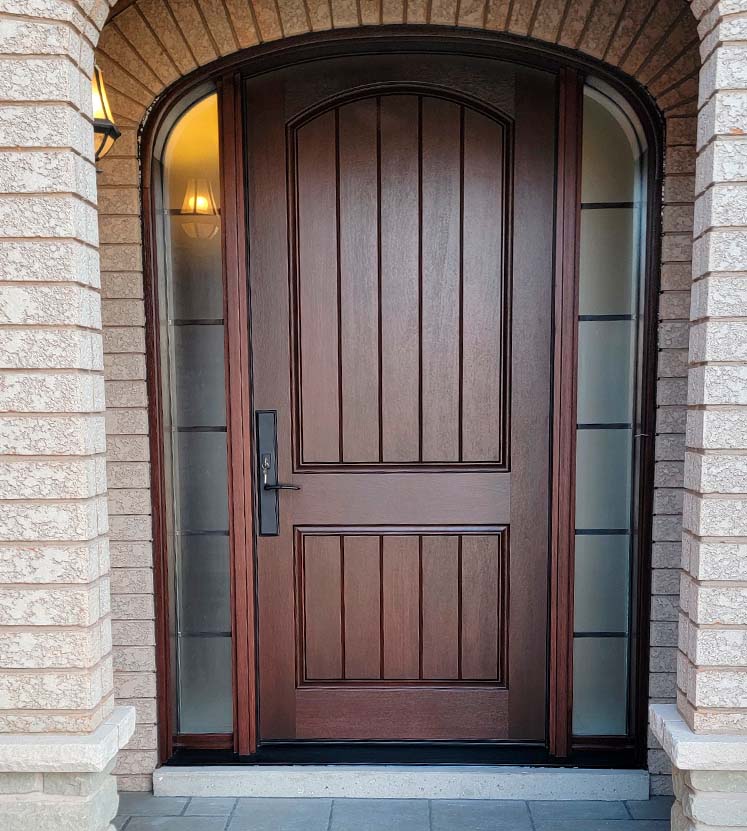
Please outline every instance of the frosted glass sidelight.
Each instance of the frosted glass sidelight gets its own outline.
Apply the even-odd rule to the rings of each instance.
[[[629,674],[633,559],[638,541],[631,531],[637,526],[637,509],[633,497],[641,414],[636,386],[639,377],[640,323],[643,314],[640,281],[644,251],[641,231],[645,218],[645,141],[629,107],[603,84],[590,80],[584,94],[582,170],[580,220],[575,510],[573,732],[577,735],[625,735],[628,731]]]
[[[635,213],[633,208],[610,208],[591,205],[581,211],[579,278],[579,314],[584,315],[629,315],[635,312],[635,275],[636,255],[634,227]]]
[[[628,628],[629,600],[629,559],[630,537],[626,535],[578,535],[575,541],[575,584],[574,629],[575,633],[610,632],[626,632]]]
[[[176,420],[179,427],[203,426],[224,427],[226,423],[225,388],[224,383],[224,326],[219,325],[183,325],[173,327]]]
[[[631,431],[627,429],[593,429],[577,431],[576,508],[576,529],[630,529],[631,469]]]
[[[573,734],[578,735],[616,735],[625,734],[627,726],[628,647],[627,638],[604,638],[584,637],[575,639],[573,659]]]
[[[226,591],[230,571],[228,537],[213,535],[194,535],[180,537],[179,556],[179,574],[180,582],[178,594],[180,626],[182,634],[199,633],[227,633],[231,628],[230,599]]]
[[[226,423],[223,266],[221,261],[219,146],[217,95],[209,95],[191,106],[175,121],[166,139],[160,169],[161,258],[159,306],[166,498],[167,552],[174,599],[169,627],[174,636],[175,692],[179,733],[221,733],[233,730],[232,656],[228,512],[227,442]]]
[[[221,242],[220,235],[207,239],[192,239],[184,233],[183,227],[188,220],[178,215],[172,214],[170,218],[171,230],[171,250],[173,270],[178,277],[171,286],[172,294],[171,312],[174,319],[222,319],[224,314],[223,303]]]
[[[184,637],[180,639],[179,656],[179,733],[202,733],[209,732],[226,733],[232,731],[232,656],[231,639],[227,637]]]
[[[228,530],[226,434],[221,432],[183,432],[176,436],[177,457],[179,466],[178,479],[179,518],[181,528],[193,531]]]
[[[622,120],[627,118],[611,100],[587,88],[584,98],[582,168],[582,203],[632,202],[635,197],[637,170],[631,162],[635,149],[635,136],[632,126]]]
[[[578,372],[577,413],[579,424],[589,424],[630,423],[632,411],[635,325],[633,321],[584,321],[578,323]]]

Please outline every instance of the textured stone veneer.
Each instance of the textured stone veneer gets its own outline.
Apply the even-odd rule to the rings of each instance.
[[[55,734],[33,734],[4,736],[0,741],[0,818],[5,831],[112,831],[111,822],[116,814],[118,802],[116,780],[112,774],[117,752],[129,739],[134,729],[134,710],[130,708],[115,708],[114,712],[91,734],[84,736],[71,736]]]
[[[652,729],[661,742],[674,767],[673,780],[676,801],[672,811],[672,831],[722,831],[726,828],[737,830],[747,828],[747,734],[716,735],[693,732],[674,705],[653,705],[651,716]]]
[[[703,68],[700,79],[692,308],[685,486],[683,573],[681,585],[680,652],[678,668],[678,707],[691,728],[701,732],[747,732],[747,455],[747,164],[747,1],[729,0],[714,3],[698,2]]]
[[[124,134],[101,165],[99,196],[107,416],[107,462],[111,535],[115,687],[118,700],[136,705],[140,724],[130,748],[122,754],[117,768],[122,788],[150,789],[150,774],[156,762],[155,647],[145,370],[138,129],[150,104],[170,84],[197,67],[242,48],[305,32],[378,23],[433,23],[505,31],[574,48],[622,69],[647,87],[666,116],[666,171],[664,193],[659,350],[650,690],[653,701],[674,701],[681,530],[688,331],[693,213],[698,55],[695,20],[685,0],[605,0],[595,5],[589,0],[461,0],[435,0],[431,3],[396,0],[281,0],[227,0],[226,5],[208,0],[138,0],[104,26],[96,57],[106,76],[112,107]],[[653,742],[648,759],[655,791],[670,790],[669,762]]]
[[[117,804],[114,757],[133,731],[134,711],[114,710],[105,457],[104,385],[96,191],[91,122],[91,80],[94,46],[110,8],[107,2],[52,0],[13,0],[0,3],[0,407],[0,775],[0,825],[7,831],[110,830]]]
[[[677,708],[652,707],[653,726],[675,768],[674,785],[677,799],[672,814],[672,831],[702,831],[722,829],[747,829],[747,463],[747,118],[747,2],[743,0],[696,0],[692,8],[698,16],[703,68],[700,74],[691,318],[683,547],[677,685]]]

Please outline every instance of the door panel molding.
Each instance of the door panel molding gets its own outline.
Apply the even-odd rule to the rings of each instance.
[[[436,682],[443,687],[485,684],[505,688],[508,600],[508,527],[502,526],[303,526],[295,528],[297,655],[297,686],[333,685],[382,687],[427,685]],[[337,662],[330,673],[313,666],[314,642],[324,632],[340,642]],[[324,622],[314,619],[316,605],[306,599],[318,592],[326,593],[325,610],[333,614],[333,632],[325,631]],[[428,575],[440,558],[451,574],[445,598]],[[429,656],[437,642],[441,651],[445,642],[450,643],[448,665],[436,674]],[[486,622],[481,610],[495,607],[495,618]]]
[[[514,120],[510,115],[467,94],[434,84],[386,82],[358,85],[355,91],[334,94],[290,119],[287,128],[292,305],[292,387],[295,472],[367,472],[375,470],[509,469],[510,316],[501,313],[510,306],[511,221]],[[461,181],[454,186],[453,222],[460,241],[452,256],[459,259],[458,277],[452,319],[431,321],[428,301],[431,269],[426,257],[428,229],[439,223],[448,193],[435,190],[428,174],[429,144],[441,141],[446,125],[459,136],[454,144],[461,155]],[[387,185],[395,175],[418,181],[421,244],[405,256],[413,229],[405,228],[400,242],[395,222],[379,229],[380,261],[376,264],[376,224],[389,222],[385,205],[396,211],[397,192],[387,202]],[[428,369],[423,340],[448,339],[450,327],[458,331],[458,349],[448,362],[453,388],[451,396],[443,396],[444,362]],[[500,284],[494,297],[481,280],[479,247],[492,244],[501,251]],[[352,192],[365,164],[372,180],[378,180],[380,206],[355,202]],[[496,374],[492,380],[482,352],[473,346],[476,328],[483,337],[495,322]],[[420,140],[403,149],[386,130],[393,118],[412,120]],[[307,158],[306,147],[317,126],[331,135],[323,155]],[[370,407],[379,406],[378,431],[355,432]],[[320,175],[327,181],[321,205],[318,192],[311,203],[304,198],[306,174],[318,190]],[[361,333],[371,328],[361,316],[374,315],[378,337],[367,344],[360,343]],[[366,286],[351,287],[350,276],[368,270],[379,279]],[[463,214],[472,208],[487,219],[475,234]],[[477,138],[489,131],[496,145],[495,158],[490,160]],[[469,185],[469,171],[479,166],[481,181],[492,184],[492,192]],[[387,293],[389,270],[403,267],[411,269],[411,287],[399,272]],[[356,221],[372,230],[366,239],[350,237],[349,226]],[[304,240],[313,233],[322,234],[327,243],[306,252]],[[490,426],[481,442],[470,428],[478,421]],[[311,262],[307,269],[320,284],[301,280],[301,262]],[[348,369],[362,360],[371,360],[366,374]],[[404,325],[401,309],[409,303],[413,306]],[[434,375],[438,377],[438,395],[431,390]],[[316,400],[328,402],[326,407],[314,408]],[[407,405],[416,396],[415,412]],[[445,287],[438,285],[439,301]],[[499,202],[488,211],[491,199]],[[363,209],[371,215],[356,216]]]

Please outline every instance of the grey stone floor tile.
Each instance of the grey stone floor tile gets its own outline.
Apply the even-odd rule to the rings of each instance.
[[[669,819],[671,815],[671,808],[675,798],[671,796],[658,796],[646,801],[628,801],[626,804],[633,818],[638,819]]]
[[[155,797],[151,794],[145,793],[126,792],[119,795],[119,804],[118,815],[123,816],[178,816],[182,813],[188,802],[189,798],[165,797]]]
[[[436,800],[431,803],[431,831],[531,831],[532,827],[529,813],[526,803],[519,801],[464,800],[458,801]]]
[[[239,800],[233,816],[228,826],[229,831],[327,831],[332,801],[327,799],[279,798],[248,798]]]
[[[113,819],[113,823],[114,827],[117,831],[121,831],[130,818],[129,816],[123,816],[119,815]]]
[[[227,816],[231,814],[237,802],[236,798],[210,797],[192,798],[183,814],[186,816]]]
[[[670,831],[670,825],[668,820],[638,820],[580,819],[547,819],[547,820],[534,820],[535,831]]]
[[[350,800],[334,800],[330,831],[429,831],[429,806],[427,800],[397,800],[393,799],[373,800],[360,799]]]
[[[533,801],[528,804],[534,820],[555,820],[608,819],[613,820],[630,818],[623,802],[619,801],[572,801]]]
[[[127,825],[125,831],[225,831],[227,817],[175,817],[151,816],[149,817],[133,817]]]

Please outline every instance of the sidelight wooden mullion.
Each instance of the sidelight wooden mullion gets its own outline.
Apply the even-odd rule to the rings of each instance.
[[[575,517],[576,393],[580,197],[581,136],[583,79],[576,70],[563,68],[559,74],[559,106],[557,162],[555,313],[555,330],[553,384],[552,513],[551,527],[550,648],[550,696],[549,737],[550,753],[559,758],[566,757],[570,751],[572,724],[574,540]]]
[[[218,85],[219,99],[221,173],[221,192],[224,205],[222,226],[226,371],[227,439],[229,482],[229,528],[231,564],[231,602],[233,626],[234,751],[242,756],[256,751],[256,713],[254,621],[253,511],[252,506],[253,481],[251,420],[248,416],[252,411],[249,363],[249,316],[246,271],[246,246],[242,106],[240,77],[238,73],[224,76]]]

